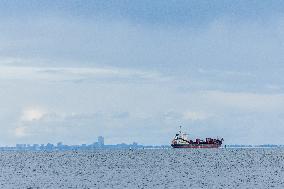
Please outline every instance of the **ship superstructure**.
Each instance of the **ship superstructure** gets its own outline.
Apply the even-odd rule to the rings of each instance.
[[[194,140],[195,141],[189,139],[188,134],[182,132],[181,129],[181,125],[179,133],[177,133],[172,141],[172,142],[171,146],[174,148],[217,148],[221,147],[223,140],[224,142],[223,138],[219,139],[220,138],[215,139],[211,138],[207,138],[204,140],[198,139],[198,138]]]

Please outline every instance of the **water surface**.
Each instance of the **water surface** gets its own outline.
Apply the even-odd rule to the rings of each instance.
[[[284,188],[284,149],[167,149],[163,150],[113,150],[91,151],[65,152],[0,152],[0,165],[1,173],[0,178],[1,188],[273,188]]]

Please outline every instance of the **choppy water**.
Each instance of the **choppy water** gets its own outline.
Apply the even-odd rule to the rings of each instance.
[[[0,152],[0,188],[273,188],[284,188],[284,149],[189,149],[185,150],[177,149],[169,149],[167,150],[123,150],[84,152]]]

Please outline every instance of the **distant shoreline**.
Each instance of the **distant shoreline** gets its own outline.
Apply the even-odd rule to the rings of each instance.
[[[88,145],[84,144],[80,145],[64,145],[61,143],[56,144],[58,145],[54,145],[49,143],[45,145],[43,144],[40,145],[36,144],[31,145],[27,144],[17,144],[16,146],[12,146],[0,147],[0,151],[86,151],[107,150],[132,150],[163,149],[171,149],[173,148],[169,145],[138,145],[137,143],[129,144],[121,143],[123,144],[105,145],[104,144],[97,146],[99,145],[94,145],[92,144]],[[251,148],[249,149],[258,148],[258,149],[265,148],[284,148],[284,145],[262,144],[264,145],[239,145],[233,144],[235,145],[224,145],[220,148],[223,149],[246,149]]]

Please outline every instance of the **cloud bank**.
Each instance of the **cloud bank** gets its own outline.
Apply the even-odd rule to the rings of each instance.
[[[0,37],[0,103],[0,119],[1,123],[0,144],[31,143],[42,143],[62,141],[68,143],[92,143],[98,135],[105,135],[107,143],[126,142],[135,141],[146,144],[168,144],[180,124],[184,125],[184,129],[189,130],[193,137],[221,136],[229,143],[284,143],[283,138],[279,133],[283,132],[283,105],[284,101],[283,78],[283,63],[284,17],[282,11],[283,3],[279,1],[262,2],[258,1],[206,1],[202,2],[184,1],[127,1],[120,3],[113,1],[102,2],[96,1],[32,1],[26,2],[11,1],[0,3],[1,32]]]

